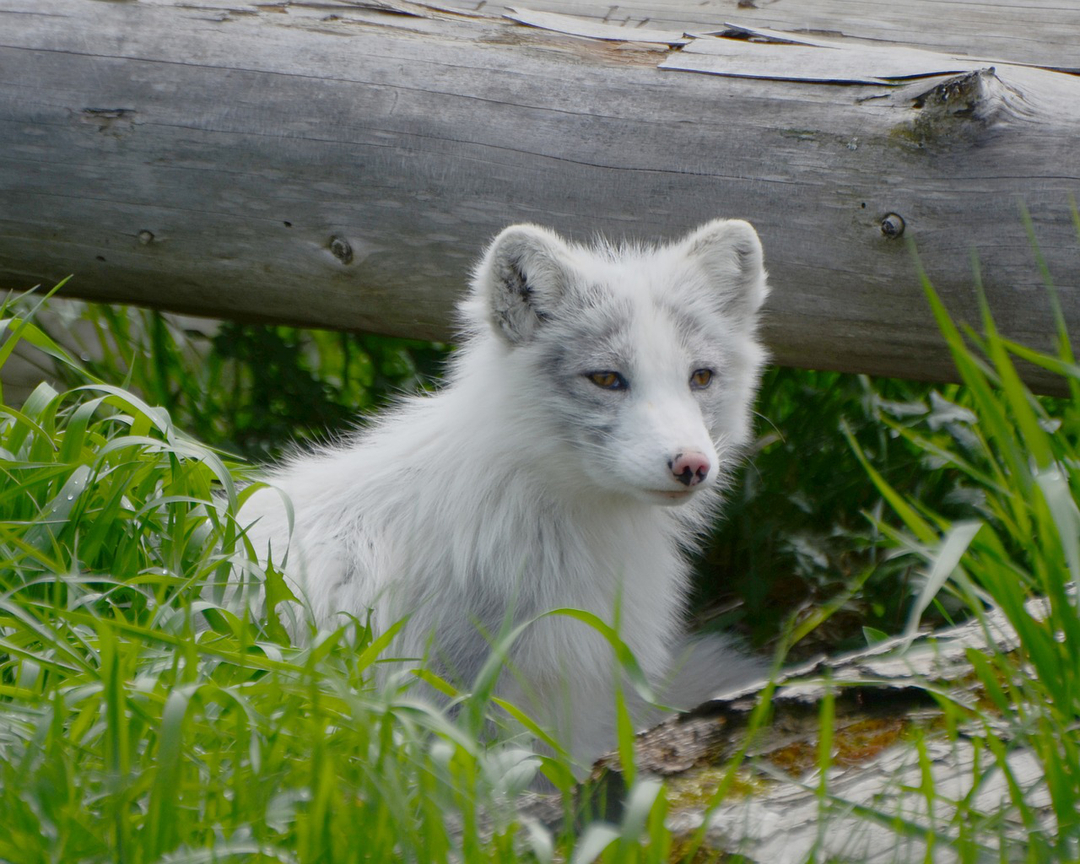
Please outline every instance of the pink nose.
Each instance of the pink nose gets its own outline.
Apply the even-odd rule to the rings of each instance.
[[[708,475],[711,466],[709,460],[703,453],[696,451],[689,451],[683,453],[679,453],[669,462],[669,466],[676,480],[687,487],[691,487],[704,481]]]

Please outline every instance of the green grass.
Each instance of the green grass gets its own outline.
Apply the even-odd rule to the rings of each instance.
[[[1056,355],[1041,354],[1003,338],[982,295],[982,335],[958,329],[925,275],[923,287],[965,385],[950,422],[927,430],[890,423],[890,428],[932,456],[938,468],[961,475],[975,505],[964,520],[952,521],[922,502],[901,496],[867,460],[864,465],[903,527],[879,523],[896,547],[925,562],[925,581],[911,611],[906,631],[915,633],[922,613],[933,604],[948,602],[951,608],[983,620],[987,609],[1001,610],[1019,636],[1019,649],[1015,652],[968,653],[991,709],[973,717],[968,734],[991,755],[987,771],[1008,774],[1007,753],[1023,747],[1036,752],[1051,799],[1057,830],[1046,831],[1031,823],[1025,860],[1076,861],[1080,848],[1080,501],[1080,375],[1052,285],[1051,297],[1057,316]],[[1017,370],[1017,359],[1058,372],[1071,397],[1067,400],[1038,399],[1023,385]],[[1016,789],[1013,803],[1025,823],[1033,817]],[[1045,600],[1045,616],[1033,616],[1026,605],[1037,598]]]
[[[258,425],[222,426],[231,409],[250,404],[247,367],[223,356],[196,364],[176,332],[141,326],[126,338],[157,340],[135,355],[86,365],[70,358],[37,327],[26,301],[0,309],[0,366],[20,338],[53,355],[71,374],[67,387],[40,386],[23,405],[0,413],[0,862],[121,861],[666,861],[688,848],[663,827],[669,805],[661,783],[637,777],[617,825],[575,816],[553,831],[520,809],[519,792],[538,770],[561,790],[567,816],[575,811],[568,764],[556,754],[537,758],[514,743],[489,745],[497,716],[486,695],[499,664],[492,662],[473,694],[456,694],[461,710],[447,714],[415,696],[409,676],[374,676],[375,668],[393,669],[387,638],[358,619],[305,645],[292,645],[273,613],[259,621],[223,590],[230,579],[264,584],[272,605],[287,595],[280,575],[260,569],[235,520],[249,467],[199,439],[260,454],[306,434]],[[1007,814],[1031,821],[1031,839],[1002,858],[1072,862],[1080,847],[1080,621],[1077,597],[1080,567],[1080,373],[1062,325],[1057,355],[1042,355],[1000,338],[987,311],[979,335],[957,329],[926,282],[926,291],[965,384],[940,388],[819,373],[771,372],[762,409],[786,435],[766,433],[734,510],[738,527],[729,567],[759,548],[810,582],[786,630],[789,643],[840,623],[836,642],[849,641],[863,623],[894,630],[1004,610],[1022,638],[1019,652],[971,656],[985,698],[977,708],[951,712],[945,734],[974,741],[984,754],[971,788],[1008,769],[1007,753],[1030,747],[1043,767],[1058,828],[1042,834],[1020,789],[993,814],[958,808],[955,823],[935,826],[942,838],[961,836],[970,861]],[[314,384],[334,402],[379,398],[371,367],[401,348],[369,346],[368,357],[330,350],[338,337],[271,332],[297,374],[297,393]],[[1034,398],[1015,374],[1018,358],[1060,374],[1071,400]],[[819,767],[829,764],[831,703],[823,704]],[[421,377],[422,364],[398,354],[401,387]],[[1036,621],[1023,608],[1029,598],[1047,597],[1048,616]],[[844,809],[820,781],[823,816]],[[128,326],[91,312],[113,339]],[[799,449],[829,441],[820,460]],[[922,790],[931,809],[937,792],[931,784]],[[776,606],[766,593],[752,612]],[[633,769],[624,728],[622,753]],[[720,787],[732,789],[734,768]]]
[[[19,409],[4,407],[0,416],[0,773],[0,861],[357,861],[550,860],[557,854],[583,860],[615,843],[623,860],[663,860],[647,830],[656,800],[636,797],[615,840],[609,827],[559,835],[517,812],[513,801],[539,769],[568,791],[572,777],[565,761],[507,745],[487,747],[490,714],[485,697],[499,665],[491,664],[477,684],[482,697],[461,694],[462,709],[452,716],[413,695],[408,676],[375,683],[374,665],[393,662],[385,647],[393,633],[376,634],[360,619],[302,645],[292,646],[275,616],[253,621],[223,590],[228,579],[264,582],[272,602],[288,594],[278,574],[261,571],[234,518],[251,486],[239,492],[243,466],[181,433],[166,412],[119,388],[91,379],[26,316],[0,316],[8,338],[0,350],[1,362],[20,338],[37,345],[91,381],[63,393],[43,383]]]
[[[450,817],[486,765],[480,748],[435,711],[372,688],[372,635],[360,621],[299,650],[276,638],[272,627],[237,618],[223,606],[214,610],[215,629],[194,633],[203,585],[255,570],[233,518],[239,502],[231,464],[176,430],[167,413],[109,385],[94,383],[62,394],[42,384],[19,410],[6,409],[0,439],[3,474],[0,583],[2,725],[0,771],[5,831],[0,833],[0,858],[20,861],[83,860],[155,861],[169,851],[202,849],[207,860],[258,853],[285,860],[389,860],[397,847],[436,861],[452,843]],[[25,320],[11,320],[8,330],[48,346],[45,336]],[[356,845],[358,827],[366,842]]]

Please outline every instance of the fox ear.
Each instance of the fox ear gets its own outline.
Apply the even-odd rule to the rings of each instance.
[[[492,242],[476,271],[474,279],[474,291],[495,331],[512,345],[527,342],[563,301],[574,278],[571,260],[573,253],[564,241],[551,231],[534,225],[521,224],[507,227]]]
[[[755,230],[747,221],[717,219],[706,224],[689,235],[681,243],[688,257],[697,261],[707,275],[711,286],[719,292],[724,311],[747,317],[753,316],[760,308],[768,293],[762,246]]]

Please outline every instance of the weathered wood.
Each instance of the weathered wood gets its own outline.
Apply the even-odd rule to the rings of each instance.
[[[913,239],[939,291],[962,317],[976,320],[969,254],[978,253],[989,300],[1006,334],[1045,348],[1051,328],[1049,304],[1018,210],[1026,202],[1069,320],[1080,328],[1080,245],[1070,218],[1069,195],[1080,192],[1080,77],[1000,62],[966,77],[841,86],[662,70],[714,46],[717,37],[703,37],[677,52],[667,44],[581,38],[534,28],[488,13],[455,13],[416,3],[331,0],[266,6],[243,0],[104,2],[97,0],[0,0],[0,288],[19,289],[74,273],[70,290],[83,296],[150,304],[184,311],[444,338],[472,260],[488,237],[511,220],[541,221],[583,240],[598,232],[631,237],[673,236],[714,215],[748,217],[762,234],[774,289],[764,330],[778,361],[796,365],[947,380],[953,370],[922,295],[906,240]],[[700,32],[729,22],[796,29],[824,18],[832,0],[800,0],[798,13],[674,4],[649,27]],[[973,38],[990,14],[1008,25],[1021,11],[990,2],[964,10],[971,26],[919,28],[931,47],[999,57],[1012,42]],[[1077,52],[1059,8],[1053,33],[1047,3],[1034,4],[1009,59],[1035,63],[1032,34],[1046,37],[1046,65],[1074,69]],[[856,35],[893,37],[908,24],[894,12],[873,27],[868,12]],[[917,7],[939,14],[960,4],[924,2]],[[755,43],[742,41],[740,62],[754,60]],[[611,7],[574,3],[577,15]],[[882,78],[869,52],[866,75]],[[1035,373],[1036,386],[1053,386],[1053,378]],[[843,15],[828,29],[849,31]]]
[[[638,773],[665,779],[671,812],[668,823],[677,836],[689,840],[708,817],[705,846],[715,852],[745,855],[749,861],[789,864],[811,860],[886,862],[926,860],[931,843],[935,861],[959,860],[955,851],[957,802],[970,794],[969,813],[999,814],[993,830],[978,833],[988,859],[997,859],[997,847],[1021,849],[1035,830],[1051,837],[1057,832],[1039,753],[1011,745],[1006,756],[1010,777],[981,741],[989,731],[1007,741],[1009,719],[993,713],[968,653],[1011,653],[1020,643],[1003,613],[992,610],[983,620],[909,641],[898,638],[845,657],[817,661],[784,673],[771,699],[770,722],[753,736],[733,790],[705,815],[729,768],[727,761],[744,747],[758,687],[724,697],[639,734],[635,747]],[[598,762],[593,780],[610,788],[608,817],[617,819],[623,787],[617,754]],[[823,785],[820,770],[821,701],[830,690],[834,698],[830,765]],[[540,799],[534,805],[538,818],[559,819],[554,803]],[[1011,806],[1010,781],[1023,791],[1027,814]],[[942,707],[946,701],[956,706],[952,722],[961,728],[950,735]],[[1046,616],[1046,604],[1034,599],[1027,608],[1035,619]]]

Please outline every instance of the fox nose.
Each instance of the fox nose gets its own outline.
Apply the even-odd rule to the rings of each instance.
[[[678,482],[688,487],[695,486],[706,479],[711,467],[708,457],[698,451],[689,451],[687,452],[679,453],[668,463],[673,475]]]

